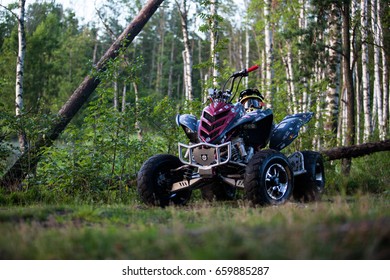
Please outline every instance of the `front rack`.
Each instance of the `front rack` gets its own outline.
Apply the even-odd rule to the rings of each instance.
[[[180,143],[178,144],[179,148],[179,157],[182,163],[199,168],[199,169],[208,170],[214,167],[222,165],[227,163],[230,161],[232,152],[231,142],[223,143],[225,144],[215,145],[204,142],[192,145],[187,145]]]

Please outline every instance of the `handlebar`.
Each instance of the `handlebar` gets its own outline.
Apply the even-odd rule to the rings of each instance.
[[[254,65],[250,67],[251,68],[241,70],[241,71],[236,72],[230,77],[244,77],[248,76],[248,73],[254,71],[258,69],[259,67],[258,65]]]

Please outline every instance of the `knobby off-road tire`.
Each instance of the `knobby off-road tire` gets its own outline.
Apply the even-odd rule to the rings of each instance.
[[[181,180],[180,172],[173,173],[171,170],[178,168],[182,165],[181,161],[175,156],[167,154],[159,154],[152,157],[145,161],[138,173],[137,180],[137,187],[138,193],[142,201],[148,205],[159,206],[163,207],[168,206],[171,202],[176,205],[185,205],[189,200],[191,196],[191,190],[184,190],[173,193],[170,192],[173,183]]]
[[[295,185],[294,189],[293,194],[294,199],[303,202],[311,202],[320,200],[320,199],[325,187],[325,176],[323,158],[321,154],[317,152],[309,151],[302,151],[304,159],[304,166],[306,170],[306,173],[296,176],[295,181]]]
[[[235,197],[236,192],[236,188],[230,186],[222,182],[214,182],[216,183],[211,183],[202,187],[200,190],[201,190],[201,194],[203,199],[209,201],[224,201],[233,200]]]
[[[280,152],[273,150],[263,150],[258,152],[257,152],[249,162],[246,168],[244,183],[244,188],[246,196],[254,205],[260,205],[264,206],[269,205],[277,205],[285,203],[288,200],[292,193],[293,187],[293,176],[290,165],[287,158]]]

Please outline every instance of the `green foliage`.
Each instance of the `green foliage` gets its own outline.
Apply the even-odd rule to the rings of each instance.
[[[360,193],[365,194],[370,193],[390,195],[390,188],[388,183],[390,179],[390,172],[389,167],[390,165],[389,152],[381,152],[360,158],[353,159],[352,168],[350,176],[343,176],[341,169],[341,165],[339,161],[330,163],[328,163],[326,167],[327,175],[327,188],[329,193],[332,194],[340,193],[346,195],[354,195]]]

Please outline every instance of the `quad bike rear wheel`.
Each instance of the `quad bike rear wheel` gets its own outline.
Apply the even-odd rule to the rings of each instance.
[[[295,185],[293,195],[294,199],[303,202],[310,202],[317,201],[320,199],[325,187],[325,174],[324,169],[323,158],[321,154],[317,152],[311,151],[301,151],[304,158],[304,166],[306,170],[306,173],[299,175],[295,178]]]
[[[247,198],[255,205],[277,205],[285,203],[289,198],[292,193],[293,185],[293,177],[290,165],[285,155],[277,151],[269,149],[270,150],[264,150],[257,152],[249,162],[246,168],[244,183],[244,188]]]
[[[171,193],[172,184],[175,182],[180,181],[181,178],[179,172],[173,173],[172,170],[177,168],[182,165],[181,161],[175,156],[167,154],[161,154],[150,157],[142,166],[137,177],[137,189],[140,197],[143,202],[149,205],[159,206],[163,207],[168,206],[171,202],[176,205],[185,205],[189,200],[191,196],[191,190],[183,190]]]

